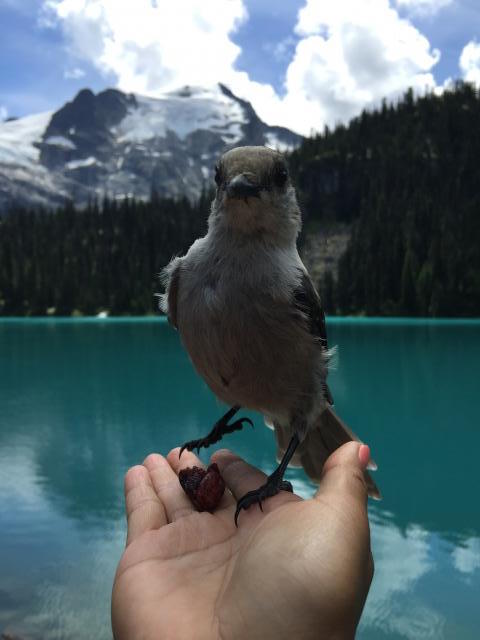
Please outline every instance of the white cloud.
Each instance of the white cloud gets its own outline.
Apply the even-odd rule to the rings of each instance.
[[[241,0],[178,0],[174,3],[163,1],[156,4],[147,0],[47,0],[46,4],[49,14],[61,22],[73,53],[80,59],[87,59],[105,74],[115,74],[120,89],[142,93],[152,93],[186,84],[198,84],[211,85],[229,74],[240,51],[228,36],[247,15]]]
[[[396,4],[401,8],[405,8],[410,13],[420,15],[433,15],[448,5],[452,4],[453,0],[396,0]]]
[[[0,105],[0,122],[4,121],[8,116],[8,111],[6,107],[2,105]]]
[[[107,77],[115,77],[119,89],[153,95],[186,84],[211,85],[221,80],[239,96],[251,101],[259,116],[270,124],[281,124],[306,134],[355,116],[364,108],[378,104],[383,97],[394,98],[411,86],[419,93],[436,85],[431,70],[441,56],[437,50],[432,50],[427,39],[386,0],[307,0],[299,13],[295,31],[300,38],[296,46],[289,40],[283,43],[275,54],[282,55],[289,49],[294,52],[285,77],[285,96],[279,97],[271,85],[252,81],[247,73],[235,70],[234,65],[241,50],[230,37],[248,16],[242,0],[178,0],[175,4],[157,0],[43,0],[47,21],[61,24],[73,55],[94,65]],[[425,4],[427,0],[417,0],[417,4]]]
[[[71,69],[66,69],[64,72],[64,78],[67,79],[79,79],[85,76],[86,75],[84,70],[78,67],[75,67]]]
[[[304,102],[315,108],[317,121],[330,123],[345,120],[357,114],[363,107],[377,104],[384,97],[393,97],[402,93],[410,86],[421,92],[436,85],[431,70],[441,57],[437,50],[432,50],[428,41],[410,22],[400,17],[397,11],[390,6],[388,0],[339,0],[335,2],[307,0],[306,6],[300,11],[296,31],[304,37],[298,44],[295,57],[287,71],[287,87],[288,95],[302,96]]]
[[[463,49],[460,57],[459,64],[462,74],[464,80],[480,86],[480,44],[474,41],[470,41]]]
[[[282,61],[289,60],[294,49],[295,48],[296,40],[293,36],[289,36],[275,43],[269,42],[264,44],[263,49],[268,55],[272,55],[278,61]]]

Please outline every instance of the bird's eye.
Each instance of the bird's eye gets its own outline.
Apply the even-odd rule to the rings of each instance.
[[[286,182],[288,177],[288,173],[287,169],[283,166],[280,166],[274,169],[273,179],[277,187],[282,187],[284,186]]]
[[[217,185],[218,186],[221,184],[222,180],[221,170],[218,164],[215,167],[215,176],[214,178]]]

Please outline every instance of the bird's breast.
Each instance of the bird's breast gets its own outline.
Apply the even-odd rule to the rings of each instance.
[[[276,282],[261,287],[225,271],[211,269],[200,274],[191,274],[182,283],[178,309],[178,326],[182,341],[195,367],[214,392],[222,401],[277,415],[291,408],[294,396],[308,392],[310,383],[314,356],[310,341],[305,339],[305,329],[293,319],[294,311],[283,288]]]

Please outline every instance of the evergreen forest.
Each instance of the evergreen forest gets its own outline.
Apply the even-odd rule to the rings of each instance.
[[[161,289],[158,274],[176,253],[184,253],[193,241],[206,232],[206,216],[211,198],[204,195],[194,205],[186,199],[179,200],[159,199],[154,193],[148,202],[125,199],[119,202],[105,199],[100,206],[95,202],[80,211],[71,204],[54,211],[14,209],[0,221],[0,315],[93,315],[104,311],[112,315],[140,315],[152,313],[158,306],[155,296]]]
[[[289,162],[304,216],[304,231],[300,242],[326,225],[344,224],[350,233],[347,249],[339,259],[337,272],[326,271],[316,284],[324,300],[327,314],[439,316],[480,316],[480,92],[468,84],[461,83],[440,95],[429,94],[416,98],[410,90],[395,105],[384,102],[378,110],[366,111],[350,122],[305,140],[290,156]],[[184,253],[195,238],[204,234],[212,193],[203,193],[198,201],[160,199],[154,192],[149,202],[132,200],[94,202],[80,211],[72,202],[55,211],[12,208],[0,218],[0,315],[89,315],[105,311],[113,315],[154,313],[157,305],[154,293],[160,290],[157,274],[173,255]]]

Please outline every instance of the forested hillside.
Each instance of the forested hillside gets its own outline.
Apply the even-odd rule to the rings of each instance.
[[[101,205],[93,204],[79,211],[72,205],[53,212],[21,210],[13,211],[0,222],[0,315],[46,315],[96,314],[104,310],[113,315],[153,313],[156,304],[153,294],[161,289],[157,275],[175,253],[186,251],[195,238],[205,233],[210,198],[203,195],[194,206],[186,199],[178,201],[154,197],[147,203],[131,200],[119,202],[106,200]]]
[[[337,281],[328,272],[321,286],[331,312],[389,315],[470,316],[480,315],[480,93],[469,85],[460,84],[439,97],[431,95],[416,100],[410,91],[397,106],[384,104],[380,110],[363,114],[346,127],[340,126],[304,143],[291,157],[292,170],[296,174],[300,195],[307,217],[307,234],[309,222],[317,221],[317,227],[335,220],[352,223],[351,239],[346,253],[340,260]]]
[[[387,315],[479,316],[480,308],[480,95],[472,86],[460,84],[441,96],[428,95],[416,100],[410,92],[396,105],[383,105],[379,110],[361,115],[349,124],[305,141],[290,157],[290,166],[306,219],[304,237],[317,233],[323,226],[339,224],[350,229],[350,241],[335,273],[326,272],[318,284],[328,313]],[[154,198],[148,203],[129,200],[120,203],[106,200],[78,211],[72,204],[55,212],[14,210],[0,220],[0,315],[90,314],[105,310],[112,314],[143,314],[155,310],[153,294],[160,287],[154,277],[175,253],[183,252],[205,229],[211,195],[203,194],[198,203]]]

